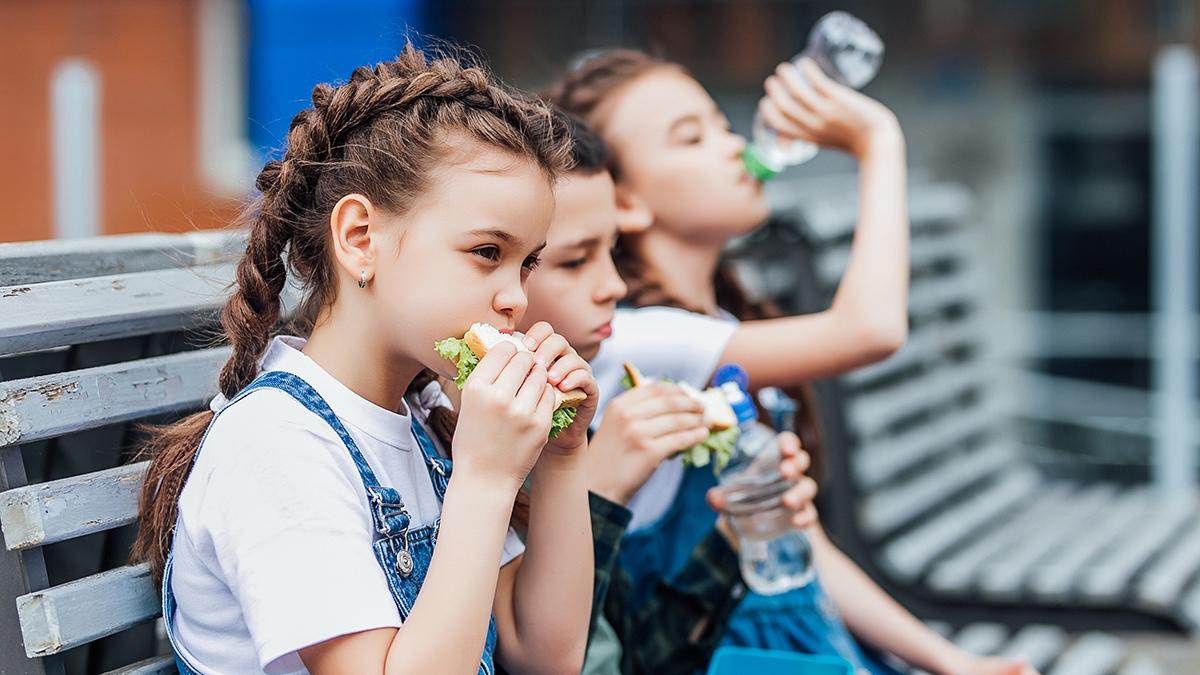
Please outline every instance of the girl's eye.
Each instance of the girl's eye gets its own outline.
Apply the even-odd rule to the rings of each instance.
[[[523,266],[525,270],[530,272],[536,269],[542,262],[540,257],[536,255],[531,255],[524,261]]]
[[[495,262],[499,260],[500,256],[500,251],[498,247],[493,245],[477,247],[470,252],[491,262]]]
[[[560,263],[560,267],[571,270],[580,269],[586,262],[588,258],[585,257],[575,259],[566,261]]]

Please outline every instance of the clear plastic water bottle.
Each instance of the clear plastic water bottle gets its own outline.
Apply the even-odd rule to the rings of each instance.
[[[717,478],[727,497],[727,514],[732,528],[739,538],[739,557],[742,576],[752,590],[763,595],[773,595],[804,586],[814,577],[811,545],[805,533],[794,528],[791,523],[793,512],[782,503],[783,495],[794,485],[779,472],[780,456],[776,431],[757,421],[757,411],[747,391],[747,379],[744,370],[735,365],[728,365],[719,370],[714,381],[725,394],[737,416],[740,432],[733,456]]]
[[[792,59],[793,64],[806,57],[815,62],[830,79],[859,90],[872,80],[878,72],[882,63],[884,48],[881,38],[861,20],[845,12],[834,11],[821,18],[813,27],[806,49]],[[818,146],[802,140],[784,141],[756,115],[753,128],[753,142],[746,149],[743,158],[750,174],[760,180],[767,180],[789,166],[810,161],[818,152]]]

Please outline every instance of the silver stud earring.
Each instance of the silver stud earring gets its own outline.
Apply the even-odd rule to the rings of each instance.
[[[358,283],[359,288],[365,288],[367,283],[367,273],[364,269],[360,273],[360,277]]]

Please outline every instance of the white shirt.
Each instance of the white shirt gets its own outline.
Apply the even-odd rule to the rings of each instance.
[[[371,546],[375,538],[364,488],[345,444],[327,422],[281,390],[258,389],[222,412],[212,426],[181,495],[174,550],[172,586],[178,603],[174,626],[183,658],[205,673],[307,673],[296,651],[338,636],[375,628],[401,626],[399,613]],[[271,344],[261,362],[262,370],[284,370],[298,375],[319,392],[344,425],[382,485],[398,490],[415,527],[434,524],[441,511],[422,452],[412,434],[410,411],[421,419],[434,404],[450,405],[435,383],[407,399],[401,414],[377,406],[352,392],[300,351],[304,340],[279,336]],[[510,528],[500,563],[505,565],[524,550]]]
[[[636,366],[646,377],[687,383],[698,388],[706,388],[728,343],[739,325],[732,315],[719,318],[669,307],[646,307],[633,309],[619,308],[612,323],[613,335],[604,342],[591,364],[600,392],[599,410],[594,425],[598,425],[607,404],[625,390],[620,381],[625,377],[623,364],[627,361]],[[677,457],[661,464],[627,505],[633,514],[628,531],[635,531],[653,523],[665,515],[675,498],[682,481],[684,470],[681,458]]]

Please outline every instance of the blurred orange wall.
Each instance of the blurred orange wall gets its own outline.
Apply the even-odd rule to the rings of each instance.
[[[0,3],[0,152],[1,241],[45,239],[53,236],[53,209],[50,124],[50,75],[65,58],[86,58],[99,73],[100,109],[99,169],[101,210],[100,227],[104,233],[166,231],[225,225],[236,211],[236,200],[216,195],[202,182],[197,154],[197,126],[196,2],[192,0],[6,0]]]

